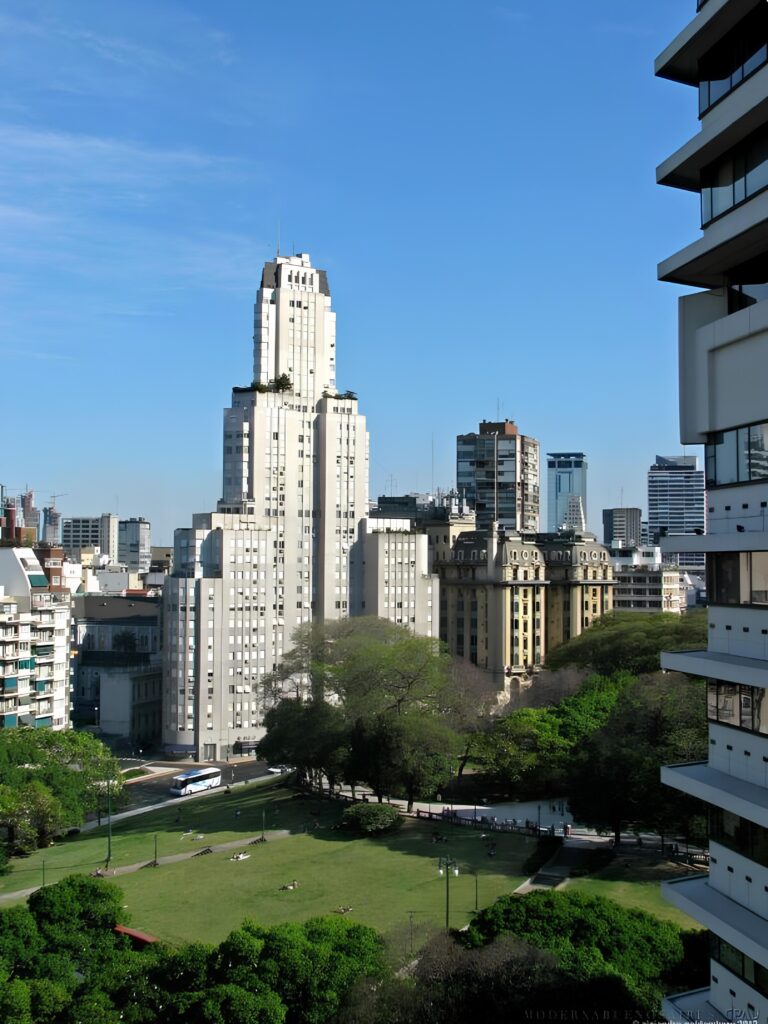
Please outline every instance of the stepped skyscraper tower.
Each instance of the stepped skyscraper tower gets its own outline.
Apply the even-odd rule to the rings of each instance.
[[[233,388],[231,405],[224,413],[222,497],[216,511],[194,515],[192,528],[175,531],[175,572],[164,593],[164,741],[167,747],[213,760],[251,751],[263,732],[263,714],[268,706],[263,683],[289,650],[294,629],[314,619],[333,619],[360,612],[362,599],[362,562],[357,539],[360,520],[368,513],[368,434],[353,391],[336,391],[336,326],[326,272],[313,267],[307,253],[288,257],[279,256],[265,264],[255,306],[253,380],[249,386]]]

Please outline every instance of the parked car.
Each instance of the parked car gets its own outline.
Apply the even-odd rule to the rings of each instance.
[[[269,766],[267,769],[268,773],[281,775],[295,771],[295,767],[290,766],[282,764],[280,765]]]

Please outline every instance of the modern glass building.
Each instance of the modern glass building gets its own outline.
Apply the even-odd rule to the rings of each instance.
[[[768,1020],[768,610],[768,467],[765,454],[768,435],[768,42],[768,4],[763,0],[698,0],[696,15],[656,60],[657,75],[698,89],[700,130],[657,169],[659,183],[701,194],[701,235],[659,265],[659,279],[698,289],[679,299],[680,433],[683,445],[705,445],[707,533],[661,541],[670,550],[707,556],[709,621],[707,649],[662,654],[662,667],[708,679],[709,748],[707,761],[664,768],[664,782],[705,802],[709,817],[710,872],[665,884],[667,898],[711,931],[710,983],[706,988],[666,999],[663,1009],[669,1020]]]
[[[657,544],[662,536],[701,534],[706,530],[706,499],[704,471],[698,468],[698,458],[694,456],[657,456],[648,473],[648,525],[651,544]],[[702,553],[686,551],[677,552],[670,548],[667,552],[667,559],[690,569],[703,572],[705,567],[705,557]]]
[[[565,526],[586,530],[587,502],[587,474],[588,464],[584,452],[549,452],[547,456],[548,511],[547,518],[547,530],[552,533]],[[578,509],[578,503],[570,499],[580,499],[581,511],[581,524],[573,524],[574,508]]]

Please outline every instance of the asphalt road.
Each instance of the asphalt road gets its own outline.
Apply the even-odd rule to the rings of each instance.
[[[124,770],[139,767],[153,768],[152,774],[128,783],[124,791],[128,799],[126,810],[178,799],[170,795],[169,790],[172,777],[197,765],[190,761],[177,761],[147,760],[135,758],[122,758],[119,763]],[[215,765],[222,768],[222,785],[234,784],[267,776],[267,762],[248,758]]]

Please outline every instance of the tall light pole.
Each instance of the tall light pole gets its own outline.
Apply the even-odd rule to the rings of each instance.
[[[111,780],[107,778],[107,802],[108,824],[108,836],[107,859],[107,869],[111,861],[112,853],[112,833],[111,810]]]
[[[445,921],[445,925],[447,932],[450,928],[449,920],[450,912],[450,875],[459,876],[459,867],[458,863],[455,859],[440,857],[438,863],[438,872],[440,876],[445,876],[446,886]]]

